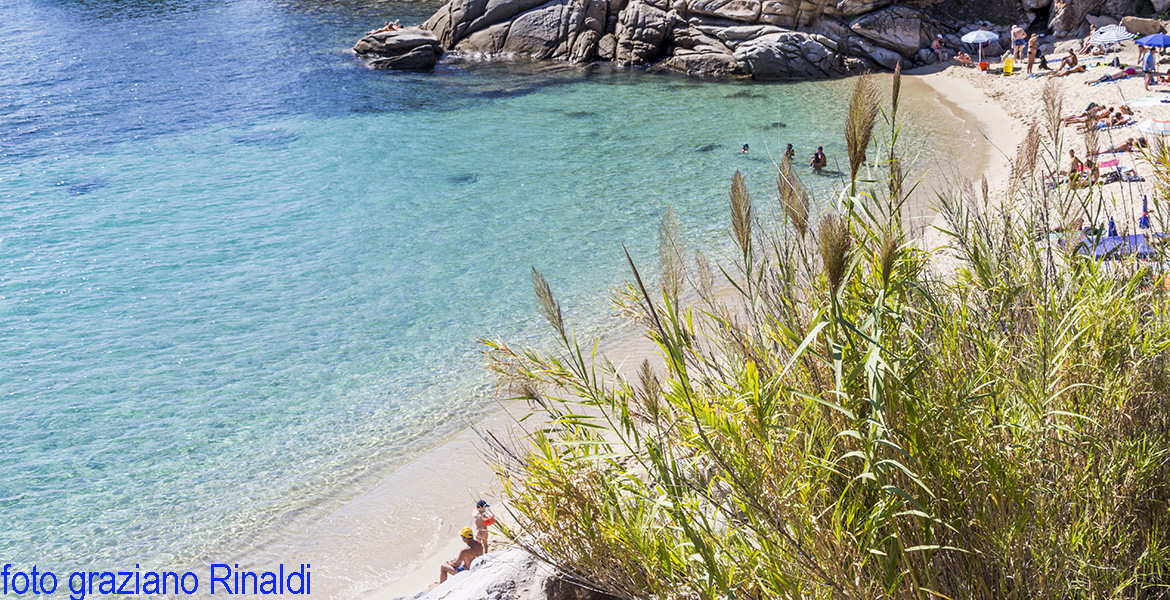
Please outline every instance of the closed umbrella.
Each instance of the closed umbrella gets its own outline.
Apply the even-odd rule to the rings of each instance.
[[[1109,220],[1107,235],[1109,237],[1117,237],[1118,234],[1113,217],[1110,217]]]
[[[1137,127],[1138,131],[1144,134],[1152,136],[1166,136],[1170,135],[1170,119],[1150,119],[1140,122]]]
[[[979,45],[979,62],[982,62],[982,53],[983,45],[989,42],[994,41],[999,39],[999,35],[995,32],[984,30],[976,30],[968,33],[961,37],[961,41],[965,43]]]
[[[1148,212],[1148,197],[1145,195],[1143,195],[1143,202],[1142,215],[1139,220],[1138,227],[1145,229],[1150,227],[1150,221]]]
[[[1120,25],[1108,25],[1098,29],[1089,39],[1090,43],[1100,45],[1117,43],[1135,38],[1136,36]]]
[[[1158,33],[1138,39],[1135,43],[1141,46],[1162,48],[1170,46],[1170,35],[1162,33]]]

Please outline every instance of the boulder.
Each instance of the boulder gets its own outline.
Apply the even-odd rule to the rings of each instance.
[[[690,0],[687,5],[688,12],[725,18],[730,20],[751,23],[755,22],[759,19],[761,12],[761,0]]]
[[[736,48],[734,55],[742,70],[756,79],[800,79],[832,77],[847,74],[849,68],[838,54],[824,45],[811,34],[800,32],[786,32],[765,35],[743,43]]]
[[[360,55],[371,55],[394,56],[406,53],[419,46],[432,46],[434,50],[441,52],[439,41],[435,34],[427,30],[416,27],[410,27],[393,31],[383,32],[365,36],[355,44],[354,51]]]
[[[611,61],[615,59],[616,55],[617,42],[616,37],[612,34],[605,34],[599,41],[597,47],[597,59]]]
[[[908,58],[920,49],[922,45],[924,15],[919,11],[901,6],[892,6],[861,17],[851,24],[851,29],[858,34],[867,38],[879,45],[891,49]]]
[[[412,600],[459,600],[480,599],[503,600],[544,600],[548,598],[568,598],[552,569],[517,547],[490,553],[476,559],[468,570],[455,574],[442,583],[426,592],[414,596]]]
[[[852,55],[857,56],[863,56],[877,64],[887,69],[894,69],[902,57],[897,53],[874,44],[870,41],[859,36],[853,36],[848,40],[847,47]]]
[[[751,25],[749,26],[736,26],[718,29],[712,32],[716,37],[725,42],[729,41],[738,42],[752,39],[765,35],[776,33],[782,33],[786,30],[775,26],[767,25]]]
[[[1051,5],[1052,0],[1022,0],[1022,8],[1026,11],[1035,11]]]
[[[913,59],[915,64],[920,65],[930,65],[938,62],[938,55],[929,48],[925,48],[920,50],[915,54]]]
[[[643,0],[631,0],[629,4],[621,11],[615,33],[617,42],[615,54],[615,61],[630,64],[647,64],[659,55],[672,21],[667,12],[650,5]]]
[[[1120,24],[1132,33],[1140,37],[1151,35],[1158,33],[1164,33],[1162,22],[1156,19],[1147,19],[1130,16],[1122,18]]]
[[[415,27],[394,30],[365,36],[354,45],[354,52],[370,60],[369,65],[376,68],[419,71],[432,69],[443,52],[437,37],[430,31]]]
[[[438,57],[432,46],[419,46],[405,53],[394,56],[374,59],[369,61],[369,66],[380,69],[389,69],[409,71],[429,71],[436,65]]]
[[[1151,0],[1154,10],[1159,13],[1167,11],[1170,7],[1170,0]]]
[[[732,54],[721,52],[698,52],[681,49],[672,56],[660,64],[665,68],[692,76],[705,77],[723,77],[743,75],[742,69]]]
[[[828,13],[843,17],[849,18],[859,16],[883,8],[891,3],[892,0],[836,0],[836,2],[830,2],[825,8]]]
[[[1108,16],[1101,16],[1089,14],[1085,16],[1085,20],[1088,24],[1099,28],[1110,25],[1115,25],[1119,23],[1118,19]]]
[[[763,23],[778,26],[789,28],[795,27],[799,20],[800,6],[801,4],[799,0],[762,0],[759,21]]]

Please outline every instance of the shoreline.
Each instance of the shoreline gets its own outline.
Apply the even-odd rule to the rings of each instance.
[[[314,539],[313,550],[305,555],[307,561],[324,549],[348,558],[342,566],[345,572],[330,572],[330,561],[321,559],[321,575],[349,583],[337,591],[356,598],[386,600],[419,594],[436,585],[439,565],[456,554],[461,547],[457,532],[469,522],[471,506],[480,495],[493,505],[497,515],[506,515],[506,510],[488,490],[496,489],[495,475],[483,459],[478,431],[514,432],[515,409],[527,410],[519,403],[505,405],[402,466],[306,532],[306,539]],[[923,84],[911,102],[937,102],[959,121],[969,134],[973,149],[980,149],[980,160],[968,163],[958,174],[946,173],[940,180],[935,172],[944,158],[956,165],[949,152],[928,166],[931,182],[937,185],[951,181],[953,175],[969,178],[1010,162],[1004,153],[1013,153],[1023,133],[1014,131],[1006,112],[997,102],[974,86],[943,71],[935,73],[907,72],[906,77]],[[651,342],[639,337],[636,343],[606,348],[607,354],[630,366],[654,351]],[[934,222],[936,211],[929,203],[911,208],[912,217]],[[397,578],[376,580],[374,572],[397,562]],[[441,497],[451,499],[438,505],[422,506],[424,499]],[[923,232],[931,245],[939,242],[928,228]],[[610,331],[602,339],[623,339]]]

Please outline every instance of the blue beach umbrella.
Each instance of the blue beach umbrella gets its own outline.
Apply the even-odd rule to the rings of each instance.
[[[1143,200],[1142,215],[1139,220],[1138,224],[1140,228],[1146,229],[1150,227],[1150,221],[1148,212],[1148,199],[1146,195],[1143,195]]]
[[[1118,234],[1113,217],[1110,216],[1109,221],[1107,235],[1109,237],[1117,237]]]
[[[1162,48],[1170,46],[1170,35],[1162,33],[1157,33],[1137,39],[1135,43],[1141,46]]]

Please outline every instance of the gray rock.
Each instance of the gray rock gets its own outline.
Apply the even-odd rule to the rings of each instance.
[[[734,55],[741,68],[755,79],[786,79],[819,78],[838,76],[849,73],[841,57],[808,34],[801,32],[786,32],[765,35],[741,44],[736,49]]]
[[[607,60],[611,61],[615,59],[617,43],[616,37],[612,34],[606,34],[599,40],[597,48],[597,58],[603,60]]]
[[[761,13],[761,0],[690,0],[687,6],[688,14],[693,13],[725,18],[731,20],[751,23],[757,21]]]
[[[1022,6],[1025,11],[1035,11],[1051,5],[1052,0],[1022,0]]]
[[[660,64],[665,68],[692,76],[703,77],[726,77],[743,75],[743,71],[733,55],[721,52],[697,52],[679,49],[675,54]]]
[[[433,50],[441,52],[439,41],[435,34],[427,30],[415,27],[411,27],[389,32],[382,32],[364,37],[355,44],[354,51],[361,55],[397,56],[408,52],[419,46],[431,46]]]
[[[620,14],[616,31],[617,45],[615,55],[615,61],[630,64],[647,64],[659,55],[671,23],[667,13],[641,0],[632,0]]]
[[[1164,12],[1170,9],[1170,0],[1150,0],[1153,7],[1156,12]]]
[[[830,1],[826,7],[827,11],[831,9],[835,14],[848,18],[862,15],[882,8],[890,4],[892,0],[838,0],[835,3]]]
[[[934,64],[939,61],[937,54],[930,49],[926,48],[918,51],[914,56],[914,63],[920,65],[929,65]]]
[[[470,569],[452,576],[443,583],[423,594],[416,596],[414,600],[544,600],[551,597],[548,593],[557,587],[556,578],[551,568],[539,562],[522,550],[515,547],[478,557],[472,564]],[[558,597],[565,597],[563,591]]]
[[[767,25],[753,25],[749,26],[739,26],[717,29],[713,34],[722,41],[742,41],[752,39],[764,35],[775,33],[782,33],[786,30],[775,26]]]
[[[388,57],[372,59],[368,64],[374,68],[412,71],[427,71],[433,69],[437,61],[438,57],[432,46],[426,45],[417,47],[403,54]]]
[[[1085,21],[1094,26],[1098,27],[1098,28],[1110,25],[1114,25],[1119,23],[1118,19],[1108,16],[1089,15],[1085,15]]]
[[[882,46],[896,51],[904,57],[910,57],[921,48],[923,16],[919,11],[901,6],[892,6],[859,18],[851,24],[851,29],[858,34],[863,36]]]
[[[850,41],[849,46],[853,54],[866,57],[875,63],[887,69],[894,69],[902,58],[898,53],[876,45],[864,38],[855,35]]]

